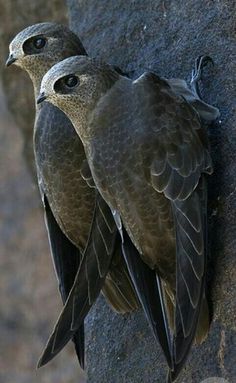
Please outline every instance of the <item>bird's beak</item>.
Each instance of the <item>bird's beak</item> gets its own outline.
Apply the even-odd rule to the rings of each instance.
[[[39,104],[43,102],[47,97],[43,91],[40,95],[39,93],[39,95],[36,102],[38,103],[36,104]]]
[[[13,54],[10,54],[6,62],[6,65],[7,67],[14,63],[17,59],[18,58],[15,58]]]

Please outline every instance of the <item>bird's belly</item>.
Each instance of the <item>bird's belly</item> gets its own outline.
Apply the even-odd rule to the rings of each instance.
[[[56,165],[51,157],[45,163],[41,163],[38,167],[38,176],[43,190],[46,195],[55,218],[63,233],[81,250],[85,248],[90,230],[93,216],[95,201],[95,190],[90,188],[82,177],[80,172],[81,164],[75,161],[74,164],[71,157],[66,157],[58,166],[58,159]]]
[[[40,110],[36,119],[34,135],[34,147],[37,170],[40,188],[45,193],[54,216],[64,234],[82,251],[86,245],[93,215],[95,200],[95,195],[94,190],[89,187],[86,182],[81,176],[81,168],[86,157],[82,143],[69,120],[59,109],[55,108],[52,104],[46,103]]]
[[[88,187],[84,180],[80,179],[64,180],[62,177],[60,185],[56,179],[55,182],[51,182],[50,188],[48,188],[47,192],[49,203],[55,218],[64,234],[82,251],[83,251],[86,245],[92,221],[93,215],[95,198],[94,191]]]

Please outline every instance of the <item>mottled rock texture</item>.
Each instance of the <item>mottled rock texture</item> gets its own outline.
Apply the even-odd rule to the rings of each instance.
[[[181,1],[173,0],[98,1],[92,0],[68,0],[69,21],[73,30],[79,34],[89,54],[101,58],[120,67],[134,77],[146,70],[153,70],[163,76],[189,79],[194,60],[199,54],[208,54],[215,60],[215,67],[206,70],[202,88],[202,95],[205,100],[219,107],[221,114],[220,120],[208,129],[215,171],[209,182],[209,274],[208,289],[212,307],[213,319],[208,339],[204,344],[193,349],[185,369],[179,379],[179,383],[199,383],[204,379],[214,376],[223,377],[232,383],[236,380],[235,351],[235,269],[236,221],[236,187],[235,174],[236,152],[236,123],[235,88],[236,57],[235,20],[236,3],[232,0],[185,0]],[[114,313],[104,304],[104,300],[101,296],[87,319],[87,345],[88,383],[161,383],[165,381],[165,364],[159,349],[155,343],[141,311],[122,318]],[[3,11],[4,19],[1,23],[1,52],[7,53],[7,43],[17,30],[33,22],[52,19],[63,20],[65,13],[62,2],[56,1],[49,2],[39,1],[0,1]],[[4,88],[19,125],[25,134],[25,149],[31,146],[31,128],[32,116],[31,112],[32,96],[31,89],[22,74],[18,70],[16,75],[4,72]],[[61,372],[68,364],[62,353],[62,361]],[[34,289],[40,288],[39,284],[34,283]],[[27,149],[27,159],[31,158]],[[21,198],[18,203],[26,203]],[[78,381],[74,375],[73,382]]]
[[[165,77],[180,77],[189,79],[194,60],[200,54],[211,55],[215,62],[215,67],[206,71],[202,89],[203,98],[214,105],[218,106],[221,112],[220,122],[209,128],[209,134],[215,171],[209,182],[209,242],[210,262],[209,291],[212,303],[213,321],[208,339],[202,346],[194,347],[185,370],[178,381],[185,383],[199,383],[205,378],[213,376],[226,377],[231,383],[236,376],[236,369],[233,359],[236,351],[235,338],[235,265],[236,223],[235,219],[236,209],[236,181],[235,177],[236,149],[236,107],[235,102],[236,90],[236,58],[235,19],[236,4],[233,0],[219,1],[215,0],[153,1],[138,0],[126,2],[122,0],[96,2],[92,0],[81,1],[68,0],[70,25],[80,36],[89,54],[103,59],[119,66],[134,77],[146,70],[153,70]],[[101,297],[88,321],[89,327],[87,355],[88,363],[88,383],[114,383],[165,382],[164,362],[159,350],[155,345],[150,331],[141,312],[121,319],[104,306]]]

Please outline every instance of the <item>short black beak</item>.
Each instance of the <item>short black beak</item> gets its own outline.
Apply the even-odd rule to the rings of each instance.
[[[17,59],[12,55],[14,54],[10,54],[6,62],[6,65],[7,67],[14,63]]]
[[[37,101],[37,104],[39,104],[43,102],[47,97],[44,92],[42,93],[38,96],[36,103]]]

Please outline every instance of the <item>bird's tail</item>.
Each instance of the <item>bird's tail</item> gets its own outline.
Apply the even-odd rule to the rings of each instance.
[[[206,338],[208,334],[210,325],[209,309],[207,300],[205,295],[205,293],[203,298],[200,312],[199,317],[197,329],[195,337],[195,343],[197,344],[201,344]]]
[[[105,283],[102,289],[103,294],[113,310],[121,314],[124,314],[135,310],[139,308],[140,306],[131,280],[129,274],[127,267],[122,254],[121,256],[120,251],[116,251],[116,253],[112,261],[109,272],[106,278]]]

